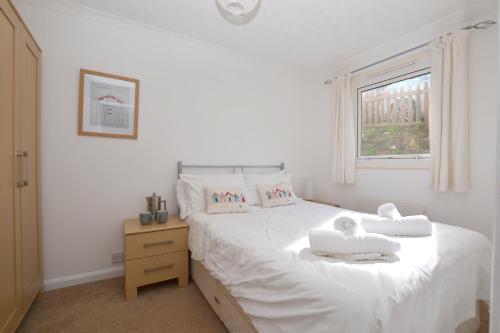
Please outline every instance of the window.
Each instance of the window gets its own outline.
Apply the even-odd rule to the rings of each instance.
[[[377,158],[381,159],[400,158],[424,158],[430,156],[429,139],[429,91],[431,76],[428,68],[396,77],[368,85],[358,89],[358,159],[366,159]]]

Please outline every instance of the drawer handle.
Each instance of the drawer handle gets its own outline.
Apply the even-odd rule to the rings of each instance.
[[[160,266],[154,267],[150,267],[144,268],[144,273],[147,273],[159,270],[166,269],[171,269],[175,266],[174,265],[172,262],[171,264]]]
[[[174,241],[172,240],[169,240],[165,241],[160,241],[144,243],[143,247],[144,246],[146,248],[153,246],[164,245],[170,245],[174,243]]]

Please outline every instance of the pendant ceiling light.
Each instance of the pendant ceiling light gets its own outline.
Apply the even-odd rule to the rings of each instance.
[[[260,0],[216,0],[217,7],[223,18],[227,21],[233,24],[238,25],[242,25],[247,23],[251,21],[256,15],[259,9],[260,5]]]

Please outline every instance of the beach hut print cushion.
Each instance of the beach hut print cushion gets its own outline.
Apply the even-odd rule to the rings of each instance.
[[[249,204],[248,195],[243,188],[209,187],[205,188],[206,210],[207,214],[232,213],[240,213],[249,211]]]
[[[268,208],[278,206],[288,205],[294,203],[296,197],[292,189],[292,183],[286,182],[282,183],[273,185],[257,185],[257,189],[263,206],[264,208]]]

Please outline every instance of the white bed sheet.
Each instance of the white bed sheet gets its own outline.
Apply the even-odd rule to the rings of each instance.
[[[189,244],[193,259],[201,261],[205,268],[227,288],[251,319],[255,327],[262,333],[285,332],[399,332],[453,333],[460,323],[475,316],[476,299],[489,299],[491,245],[487,238],[477,232],[433,222],[433,236],[421,238],[400,238],[402,249],[397,258],[389,262],[375,262],[351,263],[315,256],[310,252],[307,234],[310,228],[331,228],[334,217],[344,210],[338,208],[301,201],[294,205],[267,209],[252,207],[251,213],[210,215],[199,213],[187,219],[190,225]]]

